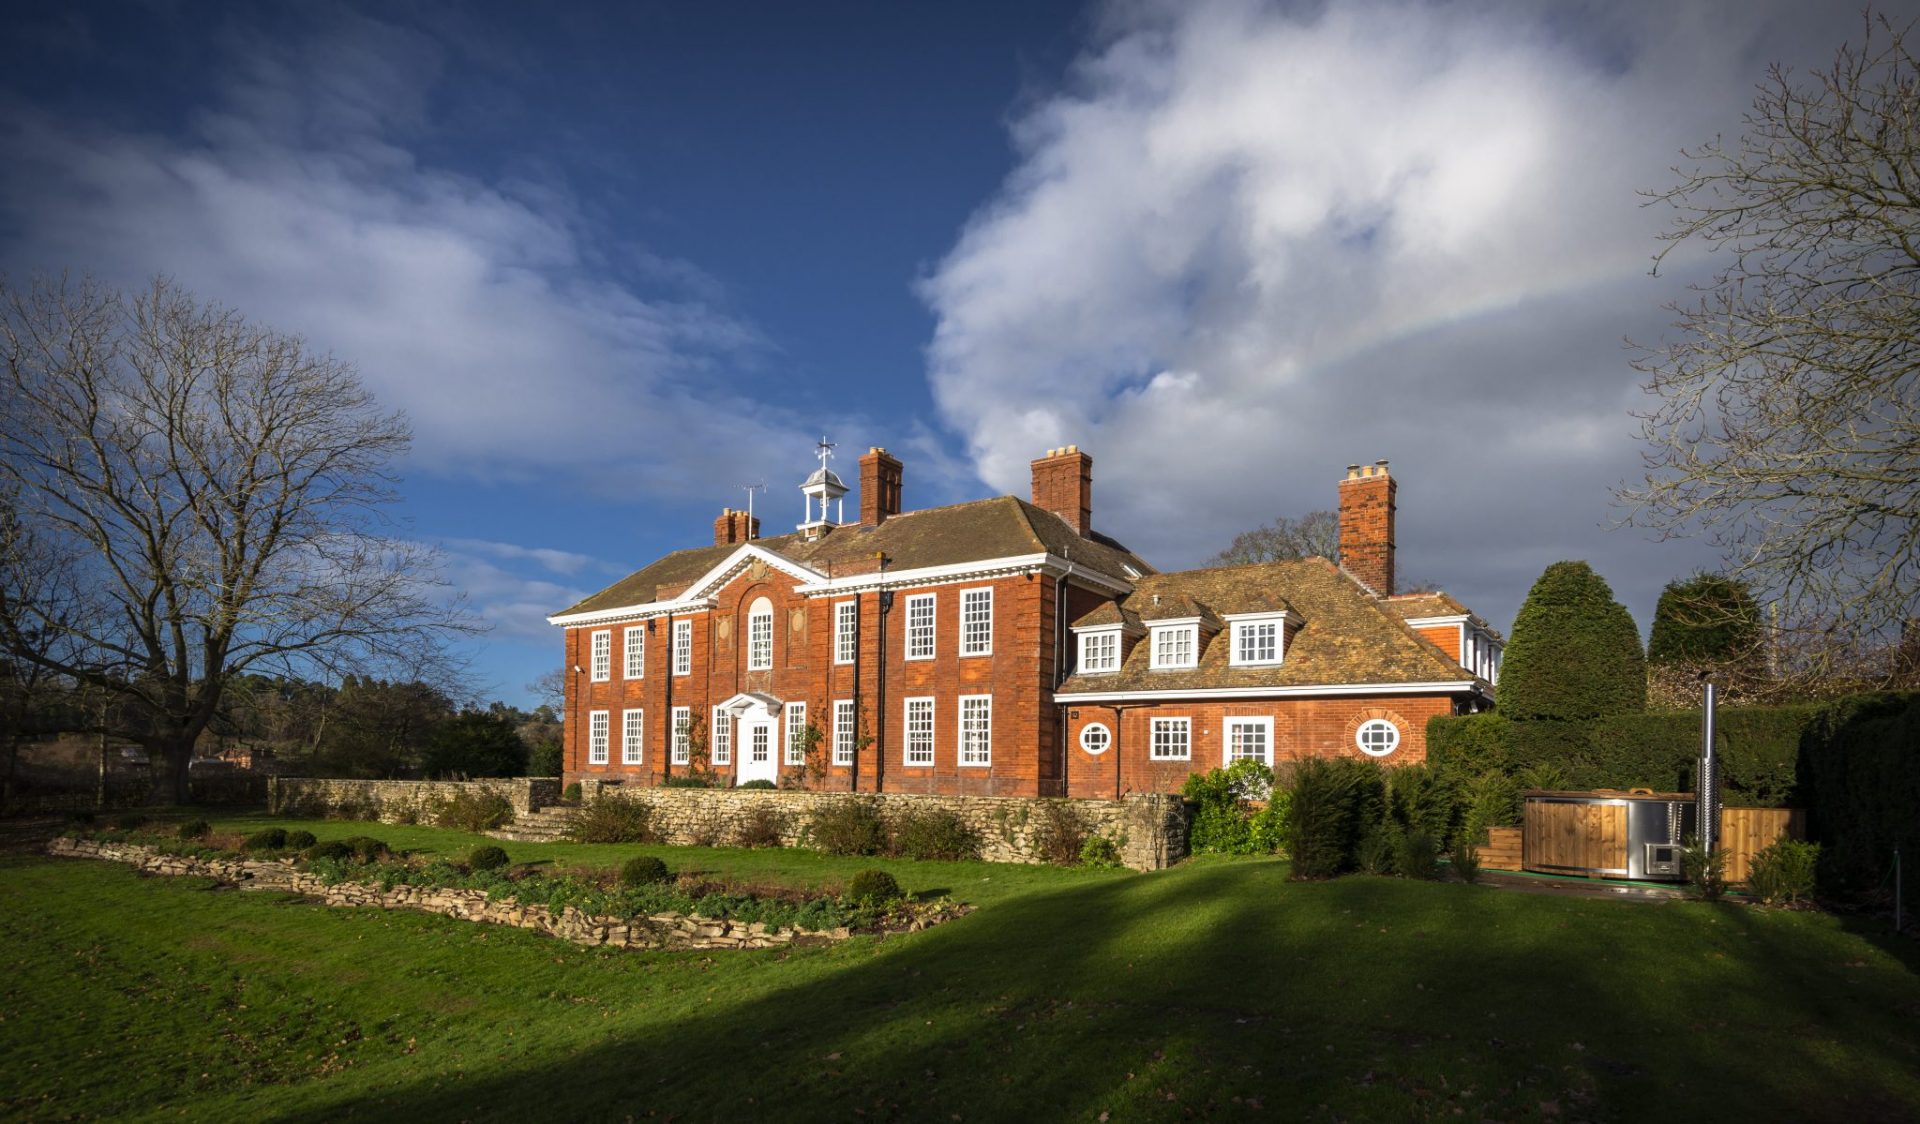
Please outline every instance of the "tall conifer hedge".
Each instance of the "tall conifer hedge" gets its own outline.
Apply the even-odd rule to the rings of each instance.
[[[1505,654],[1497,696],[1498,710],[1514,721],[1575,721],[1644,710],[1646,702],[1645,656],[1631,614],[1613,598],[1609,585],[1583,561],[1562,561],[1549,566],[1537,580],[1517,616]]]

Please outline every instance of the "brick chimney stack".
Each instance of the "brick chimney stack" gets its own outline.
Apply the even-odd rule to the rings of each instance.
[[[725,508],[714,523],[715,545],[732,545],[758,538],[760,520],[744,511]]]
[[[902,462],[890,454],[882,447],[870,447],[869,452],[859,459],[860,477],[860,499],[861,525],[869,527],[878,526],[888,518],[901,513],[903,468]]]
[[[1349,465],[1346,477],[1339,485],[1340,566],[1381,598],[1394,595],[1395,568],[1395,515],[1397,482],[1389,475],[1387,460],[1379,460],[1372,466]]]
[[[1084,537],[1090,532],[1092,477],[1092,458],[1078,449],[1076,444],[1050,450],[1045,456],[1031,462],[1033,504],[1057,514]]]

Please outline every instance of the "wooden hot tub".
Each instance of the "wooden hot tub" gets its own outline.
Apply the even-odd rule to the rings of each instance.
[[[1692,793],[1658,793],[1647,790],[1566,792],[1538,790],[1525,793],[1523,828],[1523,867],[1531,872],[1679,882],[1683,877],[1680,862],[1680,845],[1695,832],[1696,801]]]

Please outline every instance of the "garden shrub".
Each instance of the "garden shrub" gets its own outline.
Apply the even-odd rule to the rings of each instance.
[[[1436,770],[1424,765],[1407,765],[1386,770],[1384,774],[1390,814],[1409,830],[1424,833],[1432,840],[1446,839],[1452,835],[1457,815],[1456,786]]]
[[[878,869],[866,869],[857,873],[849,884],[846,896],[855,903],[871,906],[883,906],[899,900],[904,896],[903,892],[894,877],[886,871]]]
[[[496,845],[483,845],[474,848],[467,857],[467,866],[474,871],[496,870],[508,866],[511,860],[504,849]]]
[[[1077,864],[1091,828],[1072,802],[1064,800],[1044,800],[1036,806],[1036,819],[1031,828],[1031,846],[1035,857],[1052,864],[1065,866]]]
[[[352,836],[341,841],[351,849],[356,859],[363,863],[373,862],[391,853],[386,844],[379,839],[367,836]]]
[[[203,819],[193,819],[180,824],[177,830],[178,837],[187,840],[202,839],[211,834],[212,828],[211,824]]]
[[[1096,833],[1087,835],[1077,859],[1081,865],[1094,868],[1114,868],[1122,865],[1119,847],[1104,835]]]
[[[889,841],[888,824],[876,803],[865,799],[850,798],[830,802],[816,809],[810,817],[805,834],[815,848],[830,854],[852,856],[878,855],[886,851]]]
[[[659,857],[642,855],[628,860],[621,868],[619,874],[620,885],[631,887],[666,882],[671,878],[671,871]]]
[[[1256,847],[1251,830],[1252,811],[1247,802],[1269,799],[1273,792],[1273,773],[1263,762],[1242,759],[1226,769],[1215,768],[1204,773],[1190,774],[1182,787],[1182,796],[1194,805],[1189,828],[1189,850],[1193,853],[1249,854],[1272,847]]]
[[[1464,827],[1455,844],[1451,858],[1452,869],[1461,880],[1468,883],[1475,883],[1479,880],[1481,869],[1477,835],[1470,833]]]
[[[603,794],[595,800],[582,806],[565,831],[565,838],[575,843],[650,843],[659,841],[652,823],[653,807],[643,800],[632,800]]]
[[[1400,832],[1395,843],[1395,868],[1403,877],[1425,880],[1432,880],[1438,877],[1438,845],[1434,837],[1416,828],[1407,828]]]
[[[280,828],[271,828],[247,836],[242,843],[242,849],[247,851],[262,850],[279,850],[286,846],[287,832]]]
[[[113,823],[116,830],[127,832],[136,831],[150,824],[150,819],[147,815],[136,813],[125,813],[115,817]]]
[[[579,802],[582,797],[582,786],[578,781],[569,783],[563,788],[561,799],[566,802]]]
[[[440,804],[434,811],[434,823],[439,827],[476,833],[490,831],[513,821],[514,815],[511,804],[505,796],[490,791],[464,791]]]
[[[773,781],[765,779],[754,779],[735,786],[739,790],[769,791],[776,790],[777,786]]]
[[[1516,826],[1522,821],[1523,807],[1520,785],[1509,775],[1498,770],[1490,769],[1469,780],[1457,790],[1461,793],[1461,834],[1477,843],[1486,836],[1487,829],[1493,827]]]
[[[354,849],[343,840],[328,840],[313,844],[303,852],[303,856],[307,861],[324,860],[345,861],[354,858]]]
[[[1550,564],[1533,586],[1515,618],[1511,639],[1507,645],[1497,694],[1498,708],[1512,720],[1580,721],[1613,714],[1643,711],[1646,700],[1645,658],[1636,625],[1627,609],[1616,601],[1608,584],[1583,561],[1567,561]]]
[[[660,783],[660,787],[671,788],[699,788],[704,789],[714,787],[712,781],[705,776],[696,774],[674,774],[664,778]]]
[[[1723,897],[1727,887],[1725,870],[1728,853],[1722,848],[1706,849],[1697,838],[1690,837],[1681,849],[1682,873],[1692,896],[1707,901],[1718,901]]]
[[[893,827],[893,852],[920,861],[959,861],[979,858],[981,841],[978,834],[960,815],[945,809],[932,808],[928,809],[909,809],[896,817]]]
[[[1405,832],[1395,822],[1383,821],[1372,825],[1361,837],[1354,854],[1353,865],[1361,873],[1373,875],[1390,875],[1398,872],[1397,861]]]
[[[1382,784],[1378,768],[1371,761],[1314,758],[1296,763],[1289,790],[1286,838],[1294,878],[1310,879],[1331,877],[1352,868],[1360,837],[1368,826],[1383,820]]]
[[[293,850],[303,850],[314,845],[317,841],[313,833],[305,830],[294,830],[285,834],[284,847]]]
[[[751,810],[738,828],[734,842],[739,846],[751,848],[781,847],[789,818],[777,808],[763,805]]]
[[[1771,905],[1797,905],[1810,900],[1814,892],[1820,844],[1799,841],[1783,836],[1758,852],[1751,861],[1747,887],[1758,900]]]
[[[1267,854],[1282,852],[1286,849],[1286,838],[1288,814],[1290,805],[1290,792],[1284,789],[1275,789],[1266,806],[1255,813],[1249,822],[1249,835],[1253,852]]]
[[[1651,626],[1647,654],[1648,664],[1713,664],[1750,656],[1762,639],[1762,625],[1759,608],[1745,584],[1721,574],[1703,573],[1669,583],[1660,594]]]
[[[1841,700],[1820,709],[1803,734],[1799,764],[1799,791],[1820,848],[1818,870],[1821,891],[1840,897],[1891,894],[1892,853],[1897,849],[1903,857],[1904,893],[1908,902],[1920,900],[1920,750],[1920,692],[1883,692]]]

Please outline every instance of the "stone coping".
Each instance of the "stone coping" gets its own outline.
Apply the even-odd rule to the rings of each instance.
[[[313,898],[330,907],[368,907],[417,910],[466,920],[529,929],[581,945],[650,950],[752,949],[831,943],[853,935],[845,927],[816,932],[666,912],[627,918],[590,915],[569,905],[557,914],[544,906],[489,900],[485,890],[400,886],[385,890],[370,884],[348,881],[329,885],[321,878],[284,861],[208,859],[167,855],[145,845],[59,838],[48,842],[47,854],[64,857],[101,859],[129,864],[149,874],[206,876],[242,889],[290,892]],[[903,931],[916,931],[947,917],[914,919]]]

